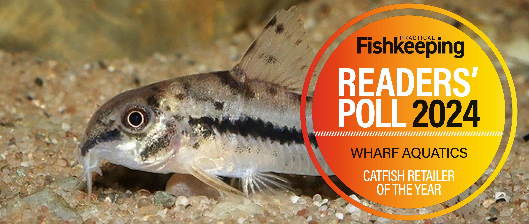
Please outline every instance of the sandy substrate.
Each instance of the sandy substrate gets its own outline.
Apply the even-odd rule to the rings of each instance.
[[[113,96],[122,91],[166,79],[188,74],[231,69],[262,27],[255,26],[228,39],[221,39],[196,50],[163,55],[156,53],[143,61],[135,62],[127,59],[92,61],[76,61],[43,59],[27,53],[8,53],[0,50],[0,75],[2,84],[0,95],[0,223],[34,222],[58,222],[62,221],[95,223],[102,222],[203,222],[250,223],[273,222],[281,223],[328,222],[340,222],[381,223],[394,221],[380,218],[359,210],[337,196],[319,178],[291,177],[296,189],[294,193],[274,195],[257,195],[250,199],[243,199],[230,197],[182,196],[176,197],[165,193],[163,180],[169,177],[138,173],[118,167],[106,166],[103,177],[98,177],[91,200],[87,200],[86,189],[75,184],[81,172],[81,166],[73,166],[77,156],[76,148],[83,135],[88,120],[97,108]],[[500,174],[484,193],[484,197],[470,213],[464,217],[454,213],[429,220],[421,220],[414,223],[484,223],[492,221],[499,223],[529,223],[529,144],[522,139],[529,131],[529,122],[524,114],[529,113],[529,71],[529,36],[521,30],[529,30],[528,21],[524,17],[527,13],[527,3],[479,4],[458,5],[454,3],[435,3],[425,2],[460,13],[484,30],[498,46],[508,63],[513,76],[517,92],[519,113],[517,133],[510,155]],[[359,14],[384,3],[368,4],[336,1],[327,3],[313,2],[299,6],[304,15],[311,40],[317,45],[348,20]],[[439,205],[431,208],[408,211],[408,214],[423,213],[443,208]],[[494,200],[497,192],[504,192],[511,200]],[[361,203],[375,208],[379,207],[362,199]]]

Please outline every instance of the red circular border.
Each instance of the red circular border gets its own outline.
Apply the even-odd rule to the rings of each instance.
[[[516,130],[516,119],[517,113],[516,102],[517,102],[512,78],[503,58],[497,49],[485,35],[471,23],[463,18],[451,12],[437,7],[421,4],[395,4],[374,9],[358,16],[348,22],[335,32],[324,44],[318,52],[311,65],[308,72],[303,86],[300,113],[302,131],[305,145],[313,163],[322,177],[331,188],[339,195],[350,203],[363,210],[372,214],[386,218],[405,220],[418,220],[431,218],[446,214],[455,210],[463,206],[483,191],[492,181],[498,174],[506,160],[513,142],[513,135]],[[511,128],[511,133],[506,150],[499,164],[493,173],[481,187],[469,197],[453,206],[436,212],[419,215],[403,215],[391,214],[376,210],[363,205],[351,198],[338,188],[330,179],[323,170],[315,156],[309,141],[305,114],[307,91],[316,66],[327,49],[335,40],[340,35],[351,26],[364,19],[373,15],[383,12],[390,11],[397,9],[419,9],[436,12],[455,19],[472,28],[490,47],[502,65],[507,77],[511,91],[511,98],[513,106],[513,122]]]

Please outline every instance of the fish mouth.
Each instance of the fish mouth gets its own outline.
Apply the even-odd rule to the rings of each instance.
[[[93,184],[92,179],[92,175],[94,172],[100,174],[98,175],[102,176],[102,172],[99,166],[99,157],[94,154],[96,153],[91,153],[94,151],[84,151],[80,146],[78,150],[79,151],[78,156],[78,163],[82,165],[83,169],[81,174],[78,179],[77,184],[78,186],[82,182],[86,180],[87,189],[88,193],[88,199],[90,199],[92,191],[92,186]]]
[[[126,155],[119,153],[115,153],[120,151],[113,142],[95,142],[98,144],[92,144],[90,139],[87,141],[83,141],[78,147],[78,163],[83,166],[82,172],[78,180],[78,186],[81,182],[86,181],[88,197],[90,199],[92,191],[93,180],[92,179],[92,174],[96,173],[103,177],[102,171],[100,167],[100,160],[103,159],[117,165],[122,165],[121,162],[126,161],[132,161],[131,158],[127,159]],[[122,158],[122,161],[117,161],[117,164],[114,158]],[[98,136],[96,139],[100,139]]]
[[[110,163],[126,167],[130,169],[154,173],[169,173],[175,171],[168,169],[166,169],[168,165],[172,164],[171,160],[176,156],[182,145],[182,138],[175,136],[171,140],[170,147],[169,145],[170,152],[165,153],[162,157],[158,157],[152,162],[142,161],[139,156],[135,153],[137,144],[135,142],[131,142],[119,144],[109,144],[101,143],[89,149],[83,147],[85,144],[80,144],[78,148],[78,163],[83,166],[82,172],[78,180],[78,184],[86,180],[88,198],[91,197],[93,181],[92,178],[92,174],[96,173],[103,176],[100,166],[100,160],[102,159],[107,161]]]
[[[83,169],[81,174],[78,180],[78,186],[81,182],[86,180],[88,193],[88,198],[90,198],[92,190],[92,175],[94,172],[102,176],[102,172],[99,165],[100,157],[98,154],[102,151],[108,151],[112,149],[105,147],[105,142],[110,142],[121,139],[122,137],[121,131],[115,127],[115,129],[109,130],[100,135],[93,137],[85,136],[85,137],[78,146],[78,163],[82,165]]]

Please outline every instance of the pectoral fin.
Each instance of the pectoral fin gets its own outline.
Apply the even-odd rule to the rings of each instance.
[[[239,196],[245,196],[240,191],[232,187],[226,183],[224,182],[216,176],[208,173],[203,170],[198,168],[194,166],[189,166],[187,169],[189,173],[201,181],[216,189],[220,192],[223,193],[228,193]]]
[[[242,178],[242,187],[244,194],[248,196],[249,194],[264,191],[268,191],[273,192],[276,190],[293,190],[289,183],[286,179],[279,176],[268,173],[253,172],[249,172],[246,176]]]

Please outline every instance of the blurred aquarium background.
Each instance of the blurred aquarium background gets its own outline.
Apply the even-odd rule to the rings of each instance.
[[[95,0],[41,0],[37,1],[27,0],[1,0],[0,5],[0,49],[11,52],[25,51],[40,57],[71,60],[85,60],[114,59],[124,57],[137,60],[150,56],[155,52],[166,53],[185,51],[218,38],[222,38],[244,29],[250,25],[268,20],[276,11],[306,1],[300,0],[285,0],[281,1],[267,0],[255,1],[237,0],[225,1],[203,0],[190,1],[170,0],[127,0],[117,1]]]
[[[172,0],[125,0],[117,1],[95,0],[0,0],[0,49],[9,52],[26,52],[45,59],[56,59],[72,61],[109,60],[124,58],[140,61],[156,53],[167,54],[197,50],[219,39],[229,39],[236,33],[252,31],[250,36],[255,37],[268,19],[280,9],[287,9],[294,5],[301,6],[301,14],[306,16],[305,23],[312,35],[311,39],[321,44],[342,25],[359,14],[384,5],[403,3],[419,3],[441,7],[457,14],[470,21],[484,32],[496,45],[503,52],[524,63],[529,63],[526,54],[529,50],[529,2],[525,0],[471,0],[467,1],[429,0],[396,1],[390,0],[351,1],[347,0],[267,0],[251,1],[241,0],[198,0],[194,1]],[[250,30],[256,27],[260,29]]]

